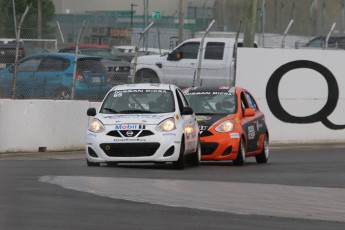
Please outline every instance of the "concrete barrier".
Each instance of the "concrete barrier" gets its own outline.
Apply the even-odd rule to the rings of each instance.
[[[91,103],[87,101],[30,100],[20,100],[0,99],[0,152],[25,152],[48,151],[80,150],[84,148],[86,131],[89,121],[89,117],[85,114],[89,107],[99,106],[99,103]]]

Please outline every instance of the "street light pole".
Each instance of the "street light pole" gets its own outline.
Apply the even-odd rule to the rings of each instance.
[[[133,8],[138,5],[136,4],[131,3],[131,20],[130,27],[133,28],[133,15],[134,13]]]

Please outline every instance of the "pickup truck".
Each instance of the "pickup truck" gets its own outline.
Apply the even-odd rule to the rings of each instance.
[[[186,40],[169,53],[161,55],[156,55],[142,56],[138,57],[136,67],[134,68],[135,62],[132,60],[131,67],[132,71],[131,76],[135,74],[134,82],[138,83],[141,82],[164,83],[174,84],[180,87],[189,87],[195,85],[196,72],[198,67],[198,55],[201,38],[195,38]],[[206,37],[203,42],[200,75],[200,81],[202,86],[213,86],[228,85],[232,83],[233,79],[231,79],[234,64],[233,59],[233,53],[235,42],[235,38],[224,38]],[[242,39],[238,43],[238,47],[243,46]]]

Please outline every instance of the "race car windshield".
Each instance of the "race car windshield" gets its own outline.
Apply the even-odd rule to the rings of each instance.
[[[112,92],[108,94],[100,110],[101,113],[109,114],[116,113],[128,114],[153,113],[167,113],[174,112],[175,108],[174,99],[172,91],[168,90],[152,89],[129,89],[127,90],[117,90]]]
[[[228,114],[232,114],[236,112],[236,98],[235,94],[227,92],[193,92],[185,94],[185,95],[190,104],[194,111],[198,115],[203,115],[210,114],[208,115],[217,114],[221,114],[223,115]]]

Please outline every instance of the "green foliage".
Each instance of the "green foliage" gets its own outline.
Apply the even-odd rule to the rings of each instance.
[[[24,13],[27,6],[29,6],[29,11],[24,20],[21,33],[21,38],[37,38],[39,29],[38,26],[38,0],[15,0],[16,21],[17,25],[21,19]],[[15,38],[15,25],[14,20],[12,0],[0,0],[0,37],[11,38]],[[54,19],[55,7],[52,0],[41,0],[41,23],[42,27],[41,30],[42,38],[50,38],[54,37],[54,28],[51,27],[52,20]]]

